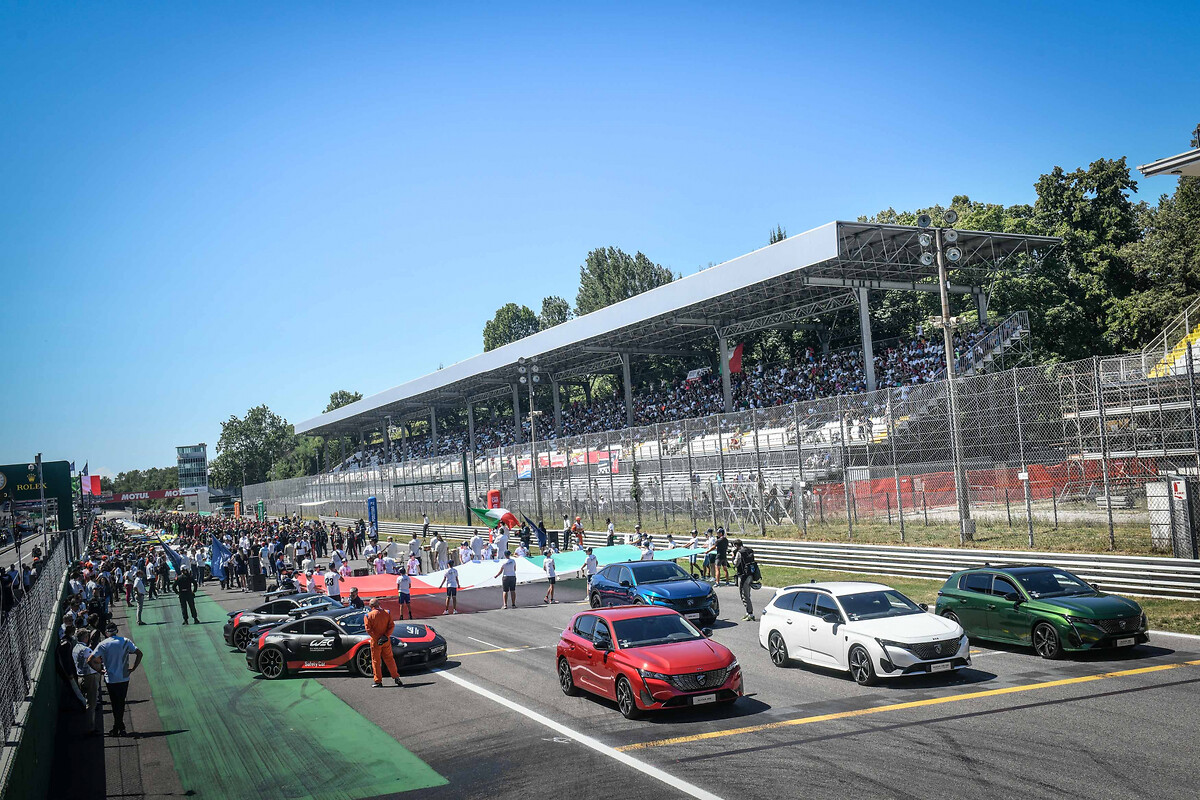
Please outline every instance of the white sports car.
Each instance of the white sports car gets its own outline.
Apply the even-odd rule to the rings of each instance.
[[[927,611],[896,590],[883,584],[864,582],[833,582],[792,585],[779,590],[760,616],[759,644],[768,650],[773,663],[781,668],[794,659],[818,666],[847,671],[860,685],[871,685],[881,678],[920,673],[952,672],[971,664],[968,638],[957,623]]]

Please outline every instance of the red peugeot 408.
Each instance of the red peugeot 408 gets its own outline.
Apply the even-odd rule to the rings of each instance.
[[[741,672],[736,657],[725,647],[713,641],[673,609],[639,606],[596,609],[575,615],[557,645],[557,671],[562,692],[572,697],[581,690],[614,700],[627,719],[637,718],[643,711],[734,702],[743,692]]]

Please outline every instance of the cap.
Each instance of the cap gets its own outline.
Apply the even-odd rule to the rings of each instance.
[[[118,630],[118,625],[114,622],[110,621],[107,625],[105,629],[107,633],[111,634],[115,634]]]

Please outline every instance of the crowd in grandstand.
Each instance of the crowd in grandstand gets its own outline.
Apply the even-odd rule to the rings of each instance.
[[[865,392],[867,387],[861,349],[854,348],[822,353],[810,348],[793,363],[758,365],[730,376],[734,410],[771,407],[821,398]],[[724,412],[721,377],[712,372],[655,387],[642,387],[634,393],[634,425],[649,425],[707,416]],[[905,388],[939,379],[944,374],[944,346],[940,336],[920,336],[879,347],[874,357],[877,388]],[[591,403],[576,401],[562,408],[562,437],[568,437],[626,428],[626,413],[622,393],[609,397],[595,397]],[[407,452],[412,459],[461,453],[468,448],[467,430],[447,427],[438,431],[436,454],[431,437],[424,433],[407,439]],[[477,453],[515,443],[511,417],[476,420],[475,437]],[[385,461],[383,444],[358,450],[334,468],[347,469],[374,466]],[[976,347],[991,329],[985,327],[955,334],[956,356]],[[552,413],[539,414],[537,435],[540,440],[557,438]],[[399,460],[403,449],[399,441],[392,441],[392,460]],[[529,421],[522,424],[524,441],[530,437]]]

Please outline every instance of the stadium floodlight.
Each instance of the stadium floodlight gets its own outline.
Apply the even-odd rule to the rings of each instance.
[[[934,254],[927,252],[923,252],[919,259],[920,263],[924,266],[929,266],[933,264],[934,260]]]
[[[956,247],[950,247],[945,251],[946,258],[952,263],[956,263],[962,258],[962,253],[960,249]]]
[[[918,241],[919,245],[923,248],[927,248],[931,245],[933,241],[931,235],[923,232],[918,237]]]
[[[954,225],[958,220],[958,213],[953,209],[946,209],[943,213],[943,219],[946,225]]]
[[[519,365],[523,365],[527,362],[526,361],[525,357],[519,357],[517,360],[517,364]]]
[[[946,243],[954,244],[958,240],[959,236],[957,231],[953,229],[947,229],[943,231],[943,238]]]
[[[929,227],[932,223],[932,218],[927,214],[920,214],[917,219],[917,226],[920,228],[925,228]]]

